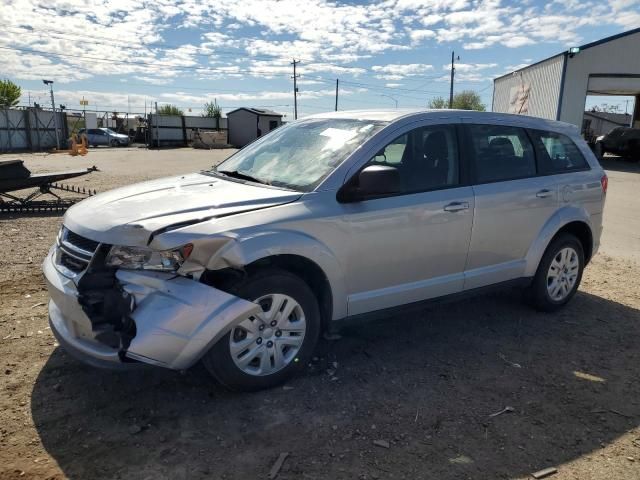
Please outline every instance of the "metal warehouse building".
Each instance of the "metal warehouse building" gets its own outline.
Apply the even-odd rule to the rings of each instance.
[[[494,79],[493,112],[521,114],[568,122],[581,128],[587,95],[620,95],[635,96],[635,108],[633,114],[633,126],[640,127],[640,27],[629,31],[569,50],[498,78]]]

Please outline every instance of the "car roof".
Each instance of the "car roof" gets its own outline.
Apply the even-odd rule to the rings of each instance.
[[[523,115],[489,112],[483,112],[467,110],[451,109],[363,109],[321,113],[312,115],[304,118],[351,119],[390,122],[402,120],[420,120],[432,117],[440,119],[464,119],[470,122],[512,124],[526,128],[545,129],[574,133],[578,132],[577,127],[573,124]]]

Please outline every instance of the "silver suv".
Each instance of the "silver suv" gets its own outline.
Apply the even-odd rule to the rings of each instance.
[[[243,149],[212,170],[124,187],[87,199],[66,212],[62,229],[43,266],[51,297],[49,309],[51,327],[62,346],[91,365],[127,367],[142,363],[184,370],[200,360],[221,383],[232,389],[251,390],[278,385],[308,363],[321,332],[335,321],[380,310],[515,282],[527,288],[527,297],[536,308],[551,312],[568,302],[576,292],[584,268],[598,248],[608,178],[574,126],[530,117],[462,111],[345,111],[314,116],[281,127]]]

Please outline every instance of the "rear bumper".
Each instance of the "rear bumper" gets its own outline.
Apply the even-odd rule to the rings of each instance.
[[[185,369],[197,362],[206,351],[242,320],[258,312],[260,308],[257,304],[239,298],[193,280],[171,274],[142,271],[116,271],[117,286],[134,299],[134,305],[129,315],[136,325],[135,335],[126,348],[113,348],[97,340],[91,320],[85,312],[78,299],[77,281],[81,276],[70,278],[58,271],[54,262],[54,247],[44,261],[43,269],[51,299],[49,303],[49,314],[51,327],[60,344],[74,356],[91,365],[109,368],[126,368],[137,365],[126,360],[133,360],[174,369]]]

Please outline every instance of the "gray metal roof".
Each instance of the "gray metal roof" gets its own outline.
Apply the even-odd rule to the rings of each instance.
[[[640,27],[633,29],[614,35],[592,42],[583,45],[578,47],[581,51],[590,48],[630,35],[640,33]],[[559,56],[568,55],[568,48],[566,51],[556,54],[531,64],[527,66],[522,68],[502,75],[494,78],[494,82],[500,79],[511,75],[514,73],[525,70],[531,67],[545,62]]]
[[[235,112],[243,110],[248,111],[255,114],[263,116],[274,116],[281,117],[284,115],[277,112],[271,110],[265,109],[261,109],[249,107],[241,107],[228,112],[227,111],[227,116]]]
[[[615,113],[606,112],[590,111],[585,111],[585,116],[590,116],[608,121],[617,124],[621,126],[629,126],[631,119],[631,114]]]

